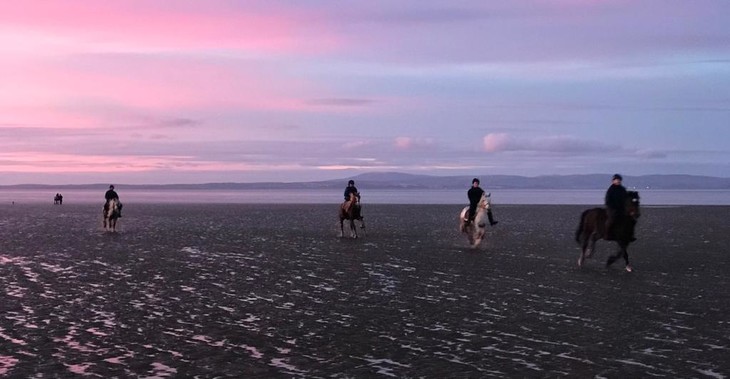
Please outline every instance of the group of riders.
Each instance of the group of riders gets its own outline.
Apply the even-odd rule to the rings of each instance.
[[[622,177],[619,173],[612,176],[612,182],[605,195],[605,204],[607,212],[606,231],[606,239],[612,239],[612,230],[615,223],[626,216],[624,208],[625,201],[627,197],[627,190],[622,184]],[[480,186],[480,180],[474,177],[471,188],[467,192],[467,197],[469,201],[469,208],[466,221],[467,224],[473,222],[476,215],[476,210],[481,199],[485,192]],[[344,191],[344,198],[345,202],[342,207],[349,205],[349,202],[355,201],[356,213],[361,216],[361,211],[359,202],[360,198],[360,194],[355,184],[354,180],[349,180],[347,186]],[[108,211],[109,204],[112,199],[117,201],[118,213],[118,217],[121,217],[121,212],[122,206],[117,193],[114,189],[114,185],[110,185],[105,195],[104,213]],[[491,209],[487,209],[487,214],[488,220],[491,226],[497,225],[499,221],[495,221]],[[631,241],[637,240],[632,234]]]
[[[607,213],[607,219],[605,227],[606,233],[605,239],[609,240],[613,238],[614,226],[617,220],[620,220],[626,217],[625,210],[625,202],[627,198],[627,190],[622,184],[622,177],[619,173],[612,176],[612,183],[606,192],[604,201]],[[485,192],[480,186],[480,179],[474,178],[472,181],[472,185],[467,192],[467,197],[469,201],[469,207],[465,221],[466,225],[474,221],[477,212],[476,211],[480,201]],[[346,188],[344,192],[344,198],[345,202],[342,207],[349,205],[349,202],[356,201],[357,213],[361,215],[359,207],[360,194],[355,185],[354,180],[349,180]],[[487,215],[490,226],[495,226],[500,222],[495,220],[491,208],[487,208]],[[632,229],[632,234],[630,239],[632,242],[636,240]]]

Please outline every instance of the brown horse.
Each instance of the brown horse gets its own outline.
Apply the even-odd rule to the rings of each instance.
[[[352,238],[358,238],[357,231],[355,224],[355,220],[361,221],[361,228],[364,229],[365,227],[363,216],[361,214],[361,209],[359,201],[359,197],[354,193],[350,193],[350,199],[342,203],[339,209],[339,217],[341,230],[340,237],[344,237],[344,220],[349,220],[350,228],[350,234]]]
[[[609,256],[606,265],[608,267],[621,256],[626,262],[626,270],[631,273],[633,270],[629,263],[629,259],[627,251],[627,247],[633,240],[634,229],[638,218],[640,217],[640,205],[638,192],[634,191],[628,191],[625,203],[624,215],[616,219],[613,224],[612,229],[611,238],[607,238],[606,222],[608,217],[607,211],[603,208],[594,208],[584,211],[581,216],[580,223],[576,232],[576,241],[581,245],[581,253],[577,263],[581,267],[585,259],[591,257],[595,249],[595,244],[597,240],[602,239],[615,241],[619,244],[619,249],[616,254]]]

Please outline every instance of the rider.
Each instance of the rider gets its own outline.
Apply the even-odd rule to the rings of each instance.
[[[114,185],[110,185],[108,190],[107,190],[105,194],[105,198],[104,211],[106,212],[108,209],[109,200],[116,199],[118,203],[118,217],[122,217],[121,215],[122,205],[120,201],[119,203],[119,197],[115,190],[114,189]]]
[[[476,210],[482,196],[486,192],[479,186],[481,181],[477,178],[472,179],[472,187],[468,190],[467,195],[470,203],[467,220],[467,224],[474,220],[476,214]],[[488,219],[491,226],[497,225],[498,221],[494,221],[493,216],[491,209],[488,209],[487,212]]]
[[[356,187],[355,188],[355,184],[354,180],[349,180],[347,186],[344,191],[344,198],[346,202],[350,201],[350,197],[353,192],[355,196],[356,196],[359,201],[360,197],[360,194]],[[357,207],[359,212],[359,204],[356,204]]]
[[[627,197],[627,190],[622,184],[622,177],[619,173],[612,176],[612,184],[608,189],[605,196],[605,204],[607,213],[606,230],[606,239],[613,239],[614,237],[613,228],[615,223],[626,216],[624,208]],[[632,231],[631,242],[636,240],[633,235],[633,227]]]
[[[346,188],[344,192],[344,197],[345,201],[349,201],[351,193],[354,193],[357,198],[360,199],[360,195],[359,192],[355,186],[355,184],[354,180],[349,180]]]

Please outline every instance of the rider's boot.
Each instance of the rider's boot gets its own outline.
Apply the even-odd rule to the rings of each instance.
[[[491,226],[498,224],[498,221],[495,221],[492,214],[491,210],[488,210],[487,213],[488,219]]]

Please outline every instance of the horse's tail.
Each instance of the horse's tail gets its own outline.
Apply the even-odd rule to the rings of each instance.
[[[585,221],[587,214],[590,210],[585,210],[581,215],[579,225],[576,231],[576,233],[575,238],[576,242],[580,243],[580,238],[583,232]]]

